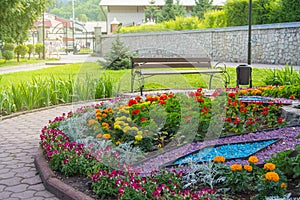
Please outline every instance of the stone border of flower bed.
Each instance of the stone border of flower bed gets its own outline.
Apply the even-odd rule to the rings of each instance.
[[[50,192],[60,199],[69,200],[92,200],[94,199],[81,192],[66,184],[59,180],[49,166],[41,149],[39,148],[34,158],[34,163],[39,173],[41,179],[45,188]]]

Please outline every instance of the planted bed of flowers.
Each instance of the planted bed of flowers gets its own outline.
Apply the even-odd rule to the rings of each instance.
[[[130,99],[120,98],[100,103],[96,105],[80,108],[76,112],[65,114],[50,121],[49,125],[44,127],[41,134],[41,146],[53,170],[59,171],[68,176],[83,175],[91,178],[92,184],[91,188],[100,198],[123,199],[234,199],[242,195],[253,196],[258,199],[262,199],[268,196],[285,196],[290,181],[299,181],[300,172],[298,155],[300,142],[299,138],[300,128],[294,127],[282,128],[287,125],[280,113],[281,104],[273,101],[250,101],[244,102],[239,99],[239,91],[228,92],[219,90],[208,98],[200,88],[187,94],[163,93],[159,95],[147,95],[143,97],[138,96]],[[226,159],[228,155],[226,149],[222,151],[222,155],[217,154],[204,162],[197,162],[191,159],[183,166],[179,165],[174,168],[164,168],[165,164],[194,151],[208,146],[212,147],[216,145],[265,140],[273,140],[281,139],[274,143],[266,144],[264,149],[244,160],[234,159],[240,156],[234,155],[230,161]],[[282,154],[288,155],[295,151],[297,156],[290,156],[286,163],[289,167],[282,164]],[[292,170],[296,170],[292,175],[287,173]]]

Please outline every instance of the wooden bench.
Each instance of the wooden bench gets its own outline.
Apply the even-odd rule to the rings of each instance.
[[[230,80],[230,78],[226,70],[226,65],[219,63],[213,66],[211,64],[211,58],[203,58],[131,58],[132,69],[131,70],[131,92],[134,92],[134,85],[135,81],[139,81],[139,88],[142,96],[144,85],[144,79],[151,76],[158,75],[171,75],[194,74],[206,74],[210,76],[209,83],[209,89],[211,89],[211,85],[213,77],[216,73],[225,75],[225,88]]]

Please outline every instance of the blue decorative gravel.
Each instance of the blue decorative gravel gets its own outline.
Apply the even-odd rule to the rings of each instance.
[[[276,139],[273,139],[269,140],[261,141],[242,143],[230,144],[226,144],[214,147],[207,147],[200,150],[198,150],[178,159],[173,163],[176,165],[183,164],[187,164],[190,159],[197,162],[203,162],[211,160],[216,156],[222,156],[226,158],[227,160],[230,159],[235,159],[248,157],[253,154],[262,149],[272,144],[276,141]]]
[[[238,98],[238,100],[243,101],[268,101],[269,103],[270,99],[269,98],[256,96],[242,96]]]

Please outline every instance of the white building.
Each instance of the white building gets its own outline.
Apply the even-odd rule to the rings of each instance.
[[[101,0],[100,5],[102,6],[106,6],[107,8],[107,29],[108,33],[111,33],[111,23],[117,20],[120,23],[124,26],[136,24],[140,24],[145,21],[145,10],[146,6],[150,6],[150,0],[125,0],[127,1],[121,0]],[[180,4],[186,7],[187,12],[190,12],[195,4],[195,0],[179,0]],[[213,5],[220,6],[224,5],[225,0],[214,0]],[[155,4],[154,5],[161,7],[165,4],[165,0],[155,0]],[[173,1],[176,2],[176,0]]]

